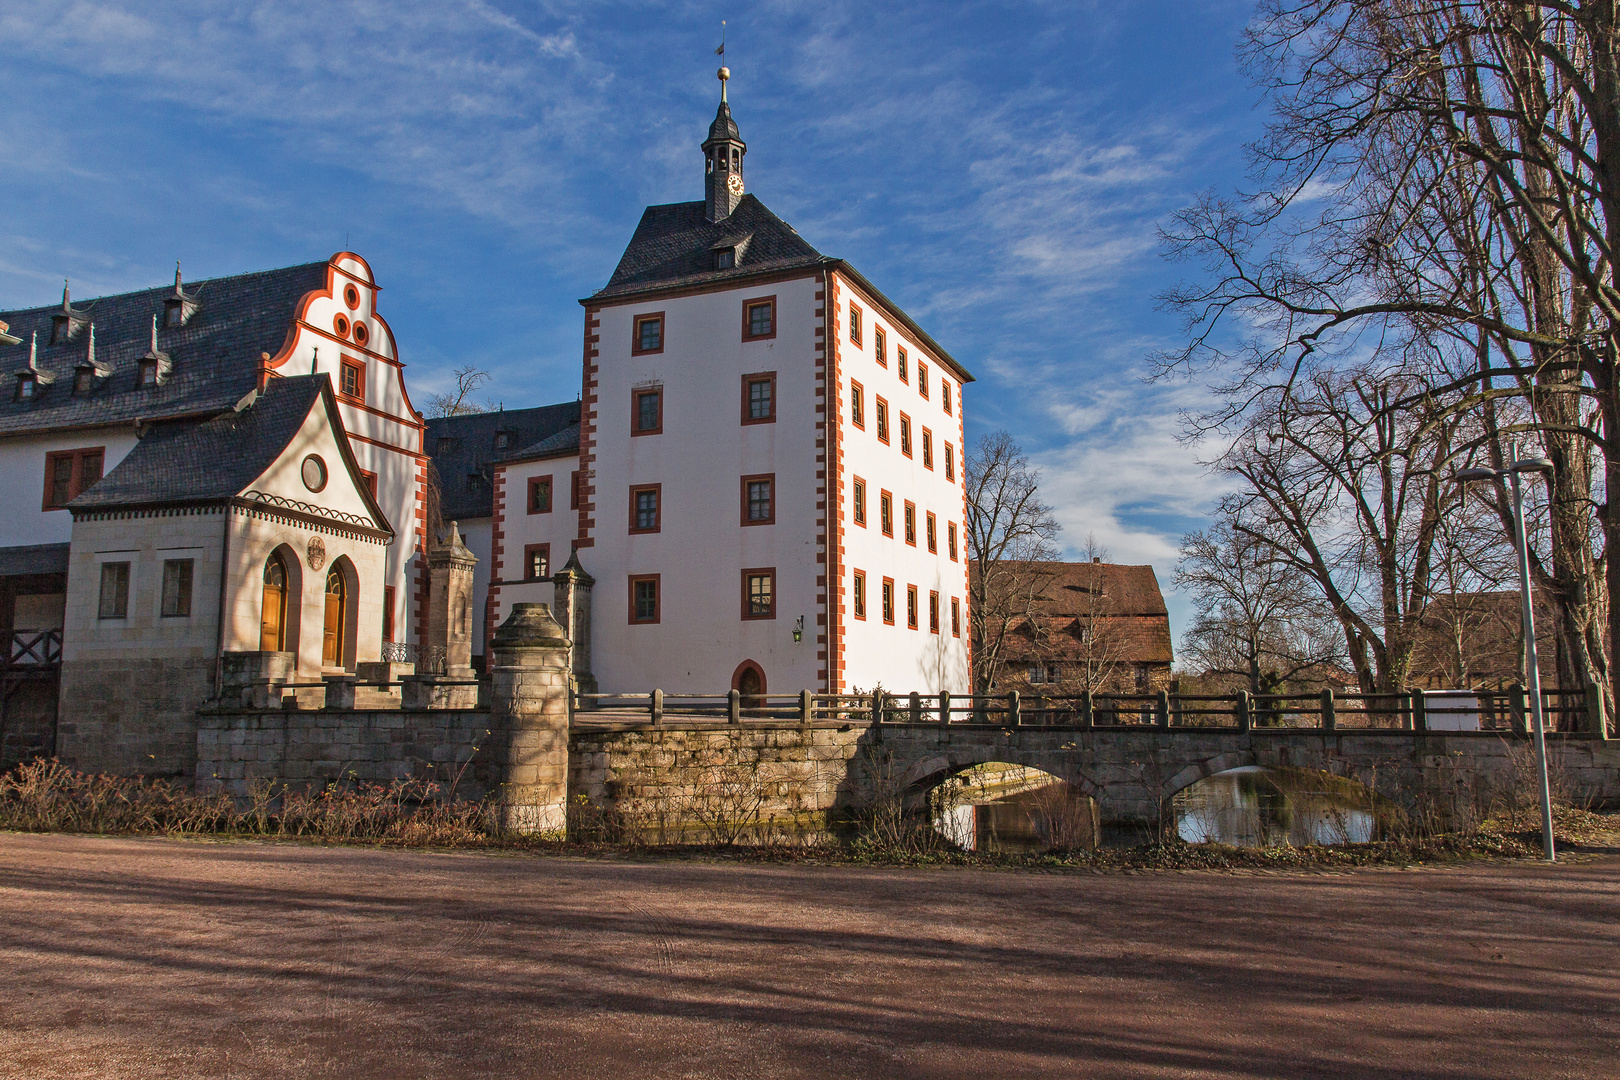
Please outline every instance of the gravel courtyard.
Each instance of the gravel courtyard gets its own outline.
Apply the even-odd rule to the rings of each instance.
[[[1612,1077],[1620,1074],[1620,857],[1550,868],[1531,864],[1323,875],[1160,873],[1105,875],[584,860],[297,846],[0,834],[0,1075],[22,1077],[599,1077],[621,1080],[672,1077]]]

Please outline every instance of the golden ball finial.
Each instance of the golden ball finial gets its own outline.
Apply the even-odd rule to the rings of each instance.
[[[718,69],[717,74],[718,79],[723,82],[729,80],[730,72],[728,67],[723,66]]]

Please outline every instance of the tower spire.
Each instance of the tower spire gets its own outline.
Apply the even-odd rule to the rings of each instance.
[[[722,97],[714,120],[702,148],[705,158],[705,218],[713,224],[728,219],[744,196],[743,163],[746,147],[731,113],[727,97],[727,86],[730,76],[729,67],[721,66],[716,73],[721,85]]]

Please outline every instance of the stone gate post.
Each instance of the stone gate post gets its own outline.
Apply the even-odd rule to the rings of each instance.
[[[515,832],[564,834],[566,829],[570,703],[569,649],[571,643],[545,603],[514,603],[510,617],[495,631],[490,647],[492,754],[502,780],[499,813],[502,827]]]
[[[591,615],[591,593],[596,580],[584,570],[575,550],[561,570],[551,578],[554,588],[554,598],[557,616],[572,644],[572,669],[577,690],[581,693],[594,694],[598,689],[592,670],[590,621]]]

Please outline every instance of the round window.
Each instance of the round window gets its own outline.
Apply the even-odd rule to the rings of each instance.
[[[356,321],[353,325],[353,336],[355,341],[362,345],[366,344],[369,337],[369,333],[364,323]]]
[[[358,290],[352,285],[345,287],[344,298],[347,305],[351,310],[357,309],[359,305],[359,295]]]
[[[326,486],[328,478],[327,469],[323,460],[317,455],[311,454],[304,458],[301,469],[301,476],[304,484],[311,492],[320,492]]]
[[[336,332],[340,337],[347,337],[349,332],[349,320],[342,313],[335,316],[333,324]]]

